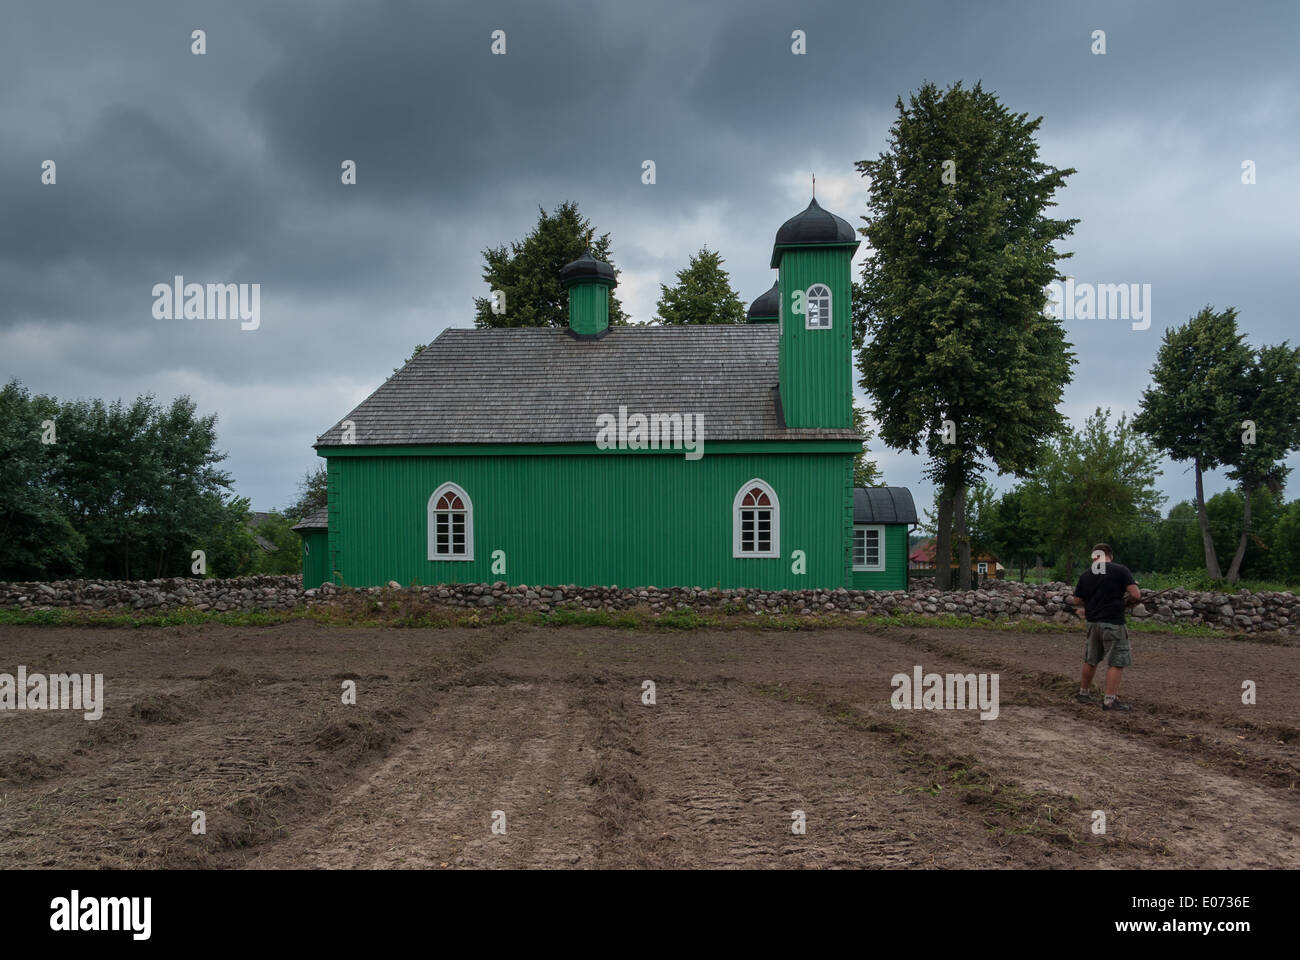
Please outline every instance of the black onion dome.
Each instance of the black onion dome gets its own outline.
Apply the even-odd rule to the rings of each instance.
[[[752,303],[747,312],[747,319],[751,320],[759,318],[765,319],[778,317],[780,304],[779,283],[774,282],[771,288]]]
[[[577,259],[563,266],[559,273],[560,284],[566,288],[577,283],[602,283],[610,287],[617,285],[613,267],[607,262],[596,259],[588,249]]]
[[[814,198],[803,212],[785,222],[776,234],[772,262],[773,268],[778,265],[777,250],[786,246],[842,243],[856,243],[857,239],[853,229],[847,221],[821,208]]]

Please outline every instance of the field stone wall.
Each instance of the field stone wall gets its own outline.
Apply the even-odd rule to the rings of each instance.
[[[909,591],[878,592],[845,590],[767,591],[742,589],[509,586],[504,583],[400,587],[341,588],[329,583],[304,591],[298,576],[259,576],[232,579],[181,578],[145,581],[86,580],[46,582],[0,582],[0,609],[31,611],[55,609],[162,611],[189,608],[201,611],[287,611],[303,605],[337,605],[361,596],[383,605],[404,595],[436,606],[548,611],[560,609],[621,610],[644,606],[657,613],[692,609],[701,613],[757,613],[890,615],[904,613],[935,616],[953,615],[997,619],[1069,622],[1072,616],[1059,601],[1072,587],[1060,582],[1037,585],[993,580],[972,591],[939,592],[928,579],[914,580]],[[1166,623],[1193,623],[1240,632],[1300,633],[1300,597],[1290,592],[1201,592],[1175,590],[1154,595],[1144,591],[1144,601],[1129,613],[1134,619]]]

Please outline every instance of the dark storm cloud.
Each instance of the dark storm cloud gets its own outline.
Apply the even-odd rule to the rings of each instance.
[[[819,198],[856,224],[865,209],[865,191],[851,164],[884,148],[895,101],[924,82],[981,81],[1012,109],[1046,116],[1040,137],[1047,162],[1077,167],[1058,213],[1081,218],[1064,270],[1083,281],[1152,283],[1153,328],[1133,332],[1126,321],[1067,321],[1080,361],[1065,407],[1077,419],[1097,405],[1134,410],[1163,327],[1183,320],[1206,302],[1238,305],[1252,342],[1277,342],[1294,326],[1288,278],[1297,245],[1300,92],[1291,63],[1297,16],[1286,3],[1235,8],[1212,4],[733,3],[688,5],[517,2],[499,4],[201,2],[128,6],[53,2],[10,12],[0,42],[0,375],[61,396],[191,393],[205,412],[218,411],[230,469],[259,509],[283,504],[313,458],[310,442],[397,366],[414,344],[471,321],[473,296],[483,294],[480,250],[521,237],[544,208],[572,198],[613,241],[625,307],[640,321],[651,318],[659,287],[703,245],[720,250],[744,300],[771,285],[767,259],[774,230],[807,202],[809,170],[817,170]],[[151,286],[180,274],[193,281],[262,283],[262,328],[242,333],[235,322],[153,320]],[[913,485],[919,504],[930,500],[915,458],[879,451],[888,481]],[[58,161],[58,186],[38,183],[42,160]],[[1240,185],[1241,160],[1259,163],[1259,184]],[[189,54],[192,29],[207,30],[207,56]],[[339,184],[342,160],[358,163],[358,186]],[[490,56],[490,33],[505,29],[509,54]],[[1107,30],[1107,56],[1089,53],[1092,30]],[[808,55],[790,54],[792,30],[807,32]],[[1165,485],[1179,499],[1191,489],[1179,471]],[[657,163],[655,186],[639,181],[645,159]]]

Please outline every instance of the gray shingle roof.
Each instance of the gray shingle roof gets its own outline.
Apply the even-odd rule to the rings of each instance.
[[[631,413],[703,414],[706,443],[723,440],[858,439],[853,430],[786,429],[777,418],[774,388],[778,382],[778,328],[749,324],[615,327],[599,340],[577,340],[562,328],[448,329],[343,419],[354,421],[357,446],[458,443],[595,443],[598,414],[617,415],[621,404]],[[342,420],[316,440],[318,446],[340,445]]]
[[[854,488],[854,523],[897,523],[910,524],[918,522],[915,506],[909,489],[902,487]]]
[[[297,531],[309,529],[328,528],[328,508],[321,508],[308,516],[290,529]]]

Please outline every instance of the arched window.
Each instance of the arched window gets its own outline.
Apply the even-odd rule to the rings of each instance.
[[[473,560],[473,509],[471,500],[462,488],[453,483],[445,483],[436,490],[428,501],[428,559],[433,560]]]
[[[780,557],[779,536],[779,501],[773,489],[762,480],[754,479],[742,486],[733,502],[733,556],[739,558]]]
[[[817,283],[809,287],[806,292],[806,329],[830,329],[832,325],[832,316],[831,311],[832,303],[831,290],[824,284]]]

